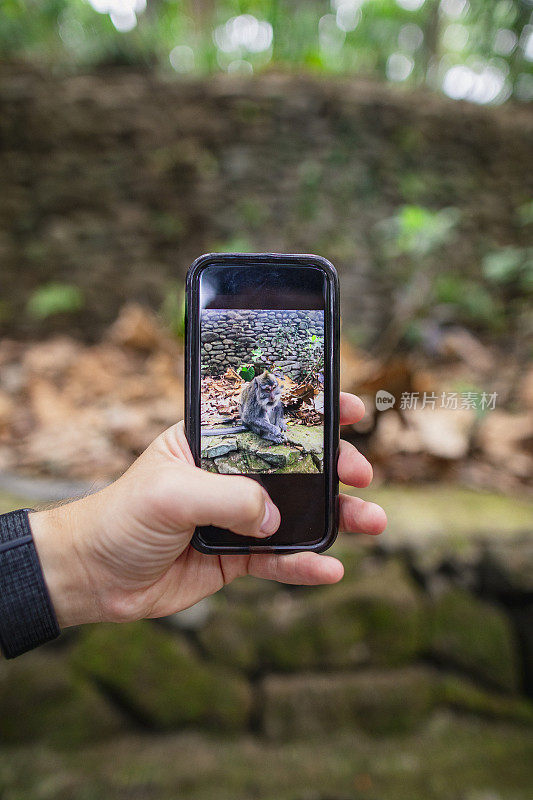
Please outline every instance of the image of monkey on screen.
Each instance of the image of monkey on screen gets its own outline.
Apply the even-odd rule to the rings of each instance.
[[[324,323],[323,311],[207,309],[201,312],[201,433],[202,467],[210,471],[228,474],[271,473],[315,473],[323,471],[323,396]]]

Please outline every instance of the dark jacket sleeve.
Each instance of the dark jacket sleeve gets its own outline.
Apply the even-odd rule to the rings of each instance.
[[[13,658],[59,636],[60,630],[47,588],[32,535],[28,508],[0,515],[0,647],[6,658]]]

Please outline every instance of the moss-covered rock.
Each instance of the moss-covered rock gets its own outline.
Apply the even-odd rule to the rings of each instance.
[[[271,465],[251,452],[239,450],[238,452],[233,452],[214,459],[216,471],[223,474],[245,474],[259,472],[263,473],[272,469]]]
[[[478,716],[533,726],[533,706],[524,699],[489,693],[453,675],[442,675],[437,671],[422,667],[408,667],[390,671],[369,670],[334,674],[267,675],[262,683],[263,709],[263,729],[269,737],[286,739],[292,737],[307,736],[345,730],[361,729],[377,735],[402,734],[413,730],[438,708],[447,707]]]
[[[219,666],[209,667],[192,652],[185,639],[147,621],[128,624],[92,626],[84,630],[72,653],[72,660],[78,672],[106,689],[133,717],[156,729],[168,729],[190,724],[195,724],[220,730],[238,730],[246,723],[250,705],[250,689],[245,679]]]
[[[268,624],[262,628],[260,636],[260,652],[262,664],[268,668],[286,671],[317,668],[323,666],[338,666],[338,654],[342,652],[342,663],[359,664],[366,658],[366,649],[361,653],[363,632],[358,620],[351,618],[350,623],[344,626],[340,624],[333,629],[328,627],[321,612],[326,607],[331,607],[327,595],[321,592],[319,596],[312,594],[280,595],[268,607]]]
[[[323,668],[344,669],[367,663],[388,666],[410,663],[423,651],[426,645],[426,631],[421,598],[398,563],[394,562],[355,580],[338,586],[295,592],[279,591],[252,607],[233,604],[220,605],[199,635],[203,645],[211,657],[227,664],[252,671],[261,668],[288,671]]]
[[[292,426],[288,433],[288,443],[276,445],[249,431],[239,433],[229,436],[202,436],[202,466],[208,470],[226,474],[243,474],[274,471],[280,473],[316,473],[322,469],[323,459],[323,435],[322,428],[311,428],[304,426]]]
[[[307,608],[308,595],[304,598],[280,591],[263,600],[261,606],[244,604],[225,604],[220,606],[199,635],[202,645],[212,658],[225,664],[251,671],[267,668],[286,670],[304,669],[324,662],[325,650],[322,631]]]
[[[300,455],[300,451],[285,444],[276,445],[260,437],[253,433],[249,432],[250,433],[240,434],[238,440],[239,448],[247,452],[251,453],[269,463],[272,467],[279,468],[285,467],[297,460]]]
[[[70,670],[63,654],[40,651],[27,654],[15,660],[0,663],[0,742],[5,745],[38,740],[44,740],[58,747],[76,747],[108,737],[126,729],[126,722],[122,714],[115,708],[91,685]]]
[[[390,672],[367,671],[332,675],[309,674],[289,676],[271,675],[263,679],[262,690],[264,699],[263,724],[265,733],[272,738],[287,738],[347,730],[360,729],[379,735],[402,733],[413,730],[436,706],[438,699],[436,677],[431,671],[418,668],[409,668]]]
[[[275,474],[283,474],[300,473],[309,474],[318,473],[319,470],[315,462],[314,457],[310,454],[306,454],[302,455],[298,453],[297,457],[292,462],[281,468],[274,470]]]
[[[441,702],[447,706],[465,712],[473,713],[478,716],[510,721],[533,726],[533,704],[524,698],[506,695],[491,693],[470,682],[453,675],[445,675],[439,683],[439,694]]]
[[[292,425],[287,428],[286,435],[287,440],[292,444],[299,446],[306,453],[313,453],[319,455],[323,454],[324,442],[323,426],[314,426]]]
[[[516,538],[512,543],[490,542],[485,551],[480,570],[484,587],[493,593],[513,595],[533,593],[533,537],[529,535]]]
[[[268,622],[254,604],[241,603],[221,603],[218,609],[211,616],[207,623],[197,634],[200,642],[214,664],[219,664],[254,673],[261,665],[261,647],[260,643],[261,631]]]
[[[213,459],[215,458],[237,450],[237,439],[233,436],[202,436],[201,441],[201,457],[205,459]]]
[[[500,688],[513,691],[517,689],[519,684],[519,669],[517,661],[517,651],[510,620],[502,610],[477,598],[464,590],[454,588],[447,591],[434,601],[429,616],[430,628],[429,651],[439,662],[461,668],[473,676]]]
[[[322,655],[321,661],[327,665],[346,667],[355,664],[357,659],[378,665],[391,666],[406,664],[412,661],[424,650],[427,633],[423,600],[400,563],[392,560],[387,564],[362,573],[352,582],[341,583],[325,592],[317,593],[314,600],[309,604],[309,612],[317,629],[321,633]]]
[[[360,578],[366,565],[369,560],[369,550],[367,546],[351,534],[340,534],[333,545],[327,553],[337,558],[342,562],[344,569],[344,577],[342,583],[346,584]]]
[[[471,547],[487,540],[515,547],[516,540],[526,532],[531,531],[533,505],[530,499],[462,488],[446,483],[426,484],[420,485],[384,485],[355,490],[348,486],[347,491],[378,503],[386,508],[389,524],[380,547],[388,548],[409,547],[417,551],[426,552],[429,545],[440,550],[440,561],[449,559],[451,553],[461,561],[464,554],[470,562]],[[438,566],[438,560],[432,558],[433,566]]]

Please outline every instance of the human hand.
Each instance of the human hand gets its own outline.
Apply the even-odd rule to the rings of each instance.
[[[292,554],[208,555],[198,552],[189,544],[196,526],[210,524],[229,529],[238,534],[260,538],[274,534],[280,523],[280,513],[258,482],[246,477],[213,474],[195,467],[181,421],[161,434],[119,479],[98,493],[50,510],[30,514],[31,528],[53,604],[61,627],[95,621],[128,621],[165,616],[188,607],[245,574],[286,583],[310,585],[336,583],[344,576],[342,563],[332,556],[306,552]],[[386,527],[386,515],[379,506],[348,495],[340,495],[340,530],[347,532],[378,534]],[[341,440],[338,473],[342,484],[365,487],[372,480],[372,466],[351,444]],[[352,424],[362,418],[365,409],[360,398],[342,392],[340,406],[341,424]]]

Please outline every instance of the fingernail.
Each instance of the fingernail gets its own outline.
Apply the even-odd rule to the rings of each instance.
[[[260,529],[260,533],[266,536],[273,534],[278,526],[276,507],[268,498],[265,502],[265,512]]]

